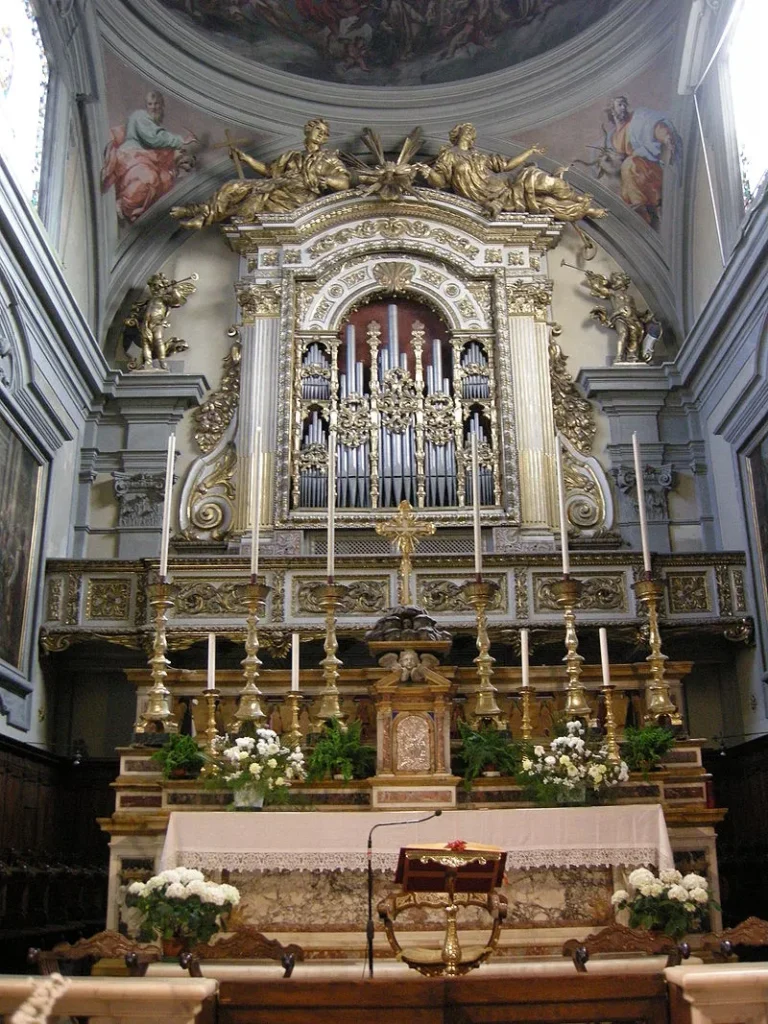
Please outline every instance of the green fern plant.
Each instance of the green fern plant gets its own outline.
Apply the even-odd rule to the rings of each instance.
[[[623,741],[621,745],[621,754],[631,771],[642,772],[643,776],[647,778],[650,772],[660,764],[664,756],[675,743],[675,733],[668,728],[652,724],[648,724],[641,727],[626,727]]]
[[[471,788],[472,782],[485,770],[496,770],[503,776],[513,777],[520,769],[521,750],[518,744],[510,740],[509,735],[493,726],[488,726],[475,730],[460,721],[458,725],[462,746],[457,759],[459,767],[463,775],[465,788]]]
[[[340,774],[347,781],[353,778],[360,779],[370,777],[375,773],[376,757],[376,749],[372,746],[362,743],[361,734],[362,726],[360,721],[353,722],[344,730],[336,719],[330,719],[325,725],[308,759],[308,779],[316,782],[327,777]]]
[[[198,775],[205,762],[205,758],[193,736],[172,733],[167,736],[165,744],[151,755],[151,759],[159,764],[166,779]]]

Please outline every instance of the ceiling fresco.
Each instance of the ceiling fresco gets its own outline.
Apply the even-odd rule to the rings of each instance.
[[[159,0],[165,7],[224,48],[272,68],[319,80],[359,85],[392,86],[440,84],[495,72],[543,54],[572,39],[617,6],[620,0],[371,0]]]

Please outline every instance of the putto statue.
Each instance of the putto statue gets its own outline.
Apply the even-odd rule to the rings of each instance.
[[[449,134],[450,144],[442,147],[432,165],[418,164],[419,170],[429,186],[456,194],[479,203],[492,217],[506,211],[551,214],[556,220],[572,222],[587,217],[604,217],[607,211],[594,205],[592,197],[578,191],[563,178],[565,167],[552,174],[530,162],[530,157],[544,151],[535,145],[513,158],[497,154],[487,154],[475,149],[476,130],[471,123],[456,124]]]
[[[150,295],[132,305],[129,316],[124,320],[125,329],[123,340],[126,349],[135,342],[141,349],[141,358],[129,362],[128,370],[154,370],[153,360],[156,360],[160,369],[168,370],[166,359],[169,355],[187,350],[188,342],[176,337],[165,339],[164,331],[171,326],[167,318],[170,309],[183,306],[189,296],[196,291],[197,273],[180,280],[170,280],[162,273],[158,273],[149,278],[147,285]]]
[[[309,120],[305,127],[305,149],[285,152],[269,165],[231,146],[230,155],[238,171],[238,178],[224,184],[207,202],[171,208],[171,215],[188,229],[200,229],[214,223],[230,219],[243,224],[253,223],[260,213],[290,211],[328,192],[341,191],[350,187],[350,175],[337,153],[324,147],[329,137],[329,126],[323,118]],[[247,180],[242,174],[243,163],[262,177]]]
[[[617,332],[618,345],[615,363],[630,363],[643,362],[648,363],[652,360],[655,346],[662,335],[662,326],[649,309],[638,311],[634,298],[629,293],[631,279],[624,272],[614,272],[608,277],[586,269],[586,284],[592,296],[610,300],[610,312],[603,306],[592,307],[590,317]]]

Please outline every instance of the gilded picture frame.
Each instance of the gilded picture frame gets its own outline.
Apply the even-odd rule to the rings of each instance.
[[[30,611],[35,596],[32,584],[32,575],[37,553],[40,491],[42,476],[42,465],[22,439],[5,419],[0,415],[0,556],[0,662],[4,662],[19,673],[25,674],[28,651]]]

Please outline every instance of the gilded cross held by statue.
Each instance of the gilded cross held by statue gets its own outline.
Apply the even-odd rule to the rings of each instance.
[[[424,537],[434,535],[436,527],[434,523],[419,521],[411,505],[407,500],[402,500],[398,506],[398,513],[385,522],[378,523],[375,528],[378,535],[386,537],[396,546],[401,556],[399,592],[399,604],[408,606],[411,602],[410,578],[412,571],[411,558],[420,540]]]
[[[239,156],[236,149],[252,141],[251,139],[236,139],[232,137],[228,128],[225,132],[226,141],[222,143],[217,143],[210,147],[213,149],[217,149],[225,147],[229,149],[239,179],[244,179],[244,174]]]

